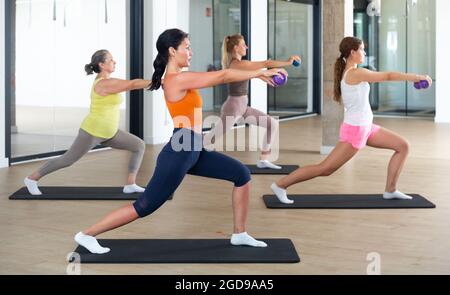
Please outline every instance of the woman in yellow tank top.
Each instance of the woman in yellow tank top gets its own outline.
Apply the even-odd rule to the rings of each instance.
[[[40,178],[50,173],[73,164],[94,147],[100,144],[109,147],[131,151],[132,155],[129,162],[127,183],[123,189],[123,193],[128,193],[143,192],[145,189],[136,185],[136,176],[142,161],[143,156],[145,149],[145,143],[139,138],[129,133],[119,129],[120,109],[120,105],[123,99],[120,94],[122,92],[139,89],[149,88],[151,81],[142,79],[126,80],[111,78],[110,76],[115,70],[116,63],[111,54],[106,50],[99,50],[92,55],[91,62],[85,66],[85,71],[89,75],[97,72],[97,76],[93,84],[91,92],[91,101],[90,112],[82,123],[77,137],[72,145],[66,153],[60,157],[49,161],[38,170],[34,172],[24,180],[30,194],[34,195],[38,195],[42,194],[39,189],[37,183]]]
[[[129,204],[110,213],[98,222],[75,236],[75,241],[93,253],[101,254],[109,252],[109,248],[100,246],[95,237],[100,234],[127,224],[135,220],[149,215],[162,206],[167,199],[180,185],[186,174],[229,181],[235,185],[232,190],[233,224],[233,233],[230,240],[231,244],[236,246],[267,247],[266,243],[255,239],[247,233],[246,229],[251,175],[248,168],[238,161],[223,154],[213,151],[208,151],[203,148],[202,132],[202,99],[197,89],[210,87],[221,84],[248,80],[254,78],[264,78],[276,75],[280,76],[280,72],[287,74],[286,70],[280,69],[245,71],[232,69],[211,72],[183,72],[183,68],[189,67],[192,54],[188,35],[179,29],[169,29],[160,35],[157,42],[158,55],[153,64],[155,69],[152,80],[151,90],[160,89],[164,75],[164,84],[163,88],[167,106],[174,120],[175,128],[170,142],[165,145],[158,157],[155,171],[145,191],[133,204]]]

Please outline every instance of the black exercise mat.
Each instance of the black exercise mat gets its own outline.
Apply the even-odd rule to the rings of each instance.
[[[57,186],[53,187],[49,186],[43,186],[38,188],[42,191],[42,195],[31,195],[28,191],[26,187],[23,187],[11,195],[8,199],[15,200],[136,200],[142,193],[124,194],[122,191],[124,187],[69,187]],[[172,199],[173,195],[168,198]]]
[[[229,239],[112,239],[106,239],[104,240],[99,240],[99,244],[112,250],[105,254],[91,254],[84,247],[78,246],[74,252],[79,254],[81,259],[80,263],[125,263],[129,264],[142,263],[299,263],[300,259],[291,240],[287,239],[263,239],[269,246],[264,248],[241,246],[232,246]]]
[[[420,195],[416,194],[407,194],[414,198],[411,200],[387,200],[383,199],[382,194],[357,194],[335,195],[330,194],[326,195],[288,195],[289,199],[294,200],[294,204],[284,204],[280,202],[275,195],[264,195],[263,198],[267,208],[276,209],[378,209],[421,208],[435,208],[435,205]]]
[[[289,174],[299,168],[299,166],[297,165],[287,165],[277,164],[277,165],[282,167],[282,169],[277,169],[259,168],[255,165],[246,165],[249,169],[251,173],[252,174],[256,174],[275,175],[285,175]]]

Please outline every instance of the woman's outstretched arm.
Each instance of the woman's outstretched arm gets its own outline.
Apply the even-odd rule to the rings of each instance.
[[[276,75],[281,76],[280,72],[287,76],[287,72],[283,69],[279,69],[264,70],[260,69],[252,71],[246,71],[234,69],[228,69],[212,72],[184,72],[177,75],[174,79],[172,83],[180,90],[197,89],[206,88],[222,84],[249,80],[254,78],[265,77],[271,77]]]
[[[127,80],[118,79],[114,78],[102,80],[94,87],[96,92],[101,95],[106,95],[124,92],[127,91],[141,89],[149,88],[151,84],[150,80],[139,79]]]

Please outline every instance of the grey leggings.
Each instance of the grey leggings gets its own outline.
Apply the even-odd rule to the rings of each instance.
[[[101,143],[102,144],[108,147],[131,151],[132,155],[128,167],[129,173],[137,173],[142,161],[145,150],[145,142],[136,136],[124,131],[120,130],[110,139],[95,137],[91,135],[82,129],[80,129],[79,133],[74,142],[67,152],[60,157],[51,160],[44,164],[38,171],[40,177],[42,177],[57,170],[70,166],[82,157],[90,150]]]
[[[242,117],[248,124],[260,126],[266,128],[266,132],[263,141],[262,151],[266,152],[270,151],[272,142],[273,136],[277,130],[279,125],[278,121],[266,114],[258,110],[248,106],[248,96],[229,96],[221,108],[221,119],[215,125],[211,132],[205,135],[205,142],[211,142],[213,137],[216,139],[221,136],[225,135]],[[256,120],[246,120],[250,117],[254,117]]]

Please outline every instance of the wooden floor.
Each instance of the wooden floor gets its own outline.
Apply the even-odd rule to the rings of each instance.
[[[400,180],[399,190],[421,194],[436,204],[437,209],[361,210],[267,210],[260,197],[270,192],[269,185],[279,176],[253,176],[248,231],[257,238],[292,238],[302,260],[299,264],[183,264],[105,265],[82,265],[81,274],[317,274],[365,274],[369,263],[366,259],[369,253],[376,252],[381,256],[381,274],[450,274],[450,124],[436,124],[430,120],[378,118],[374,121],[403,135],[411,142],[411,153]],[[66,255],[75,249],[72,235],[96,221],[105,214],[128,202],[116,201],[9,201],[8,196],[22,185],[22,179],[31,171],[43,164],[36,162],[0,169],[0,274],[66,274]],[[187,176],[172,201],[168,202],[153,215],[103,235],[99,238],[228,238],[232,230],[231,185],[226,182]],[[390,151],[366,148],[333,176],[313,180],[291,188],[288,193],[382,193]],[[125,176],[128,156],[126,152],[111,150],[91,153],[73,166],[48,176],[41,181],[41,185],[55,185],[116,186],[122,184]],[[282,148],[279,163],[304,165],[315,163],[325,158],[318,153],[321,142],[321,123],[320,116],[282,123],[280,139]],[[138,183],[145,184],[153,172],[155,159],[162,146],[148,146],[143,166],[138,178]],[[254,163],[258,156],[255,152],[237,152],[229,154],[247,163]]]

